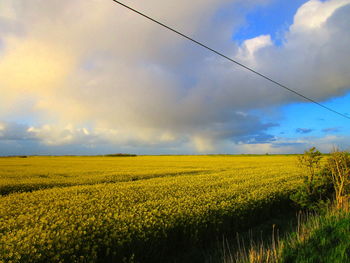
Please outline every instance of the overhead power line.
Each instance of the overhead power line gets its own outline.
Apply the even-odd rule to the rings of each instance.
[[[192,38],[169,26],[131,7],[121,2],[116,0],[111,0],[116,3],[128,9],[137,14],[142,16],[163,27],[200,46],[214,53],[247,70],[265,79],[286,90],[292,93],[325,109],[331,112],[350,120],[350,117],[333,109],[318,102],[284,85],[279,82],[274,80],[266,75],[263,74],[239,62],[208,46]]]

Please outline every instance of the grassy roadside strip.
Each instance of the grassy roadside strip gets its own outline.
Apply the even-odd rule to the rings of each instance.
[[[298,233],[295,233],[282,249],[280,262],[290,263],[293,262],[299,262],[320,263],[324,262],[341,263],[350,262],[350,212],[343,210],[329,209],[325,215],[318,216],[314,216],[306,224],[301,226]]]
[[[320,214],[299,214],[297,227],[295,231],[281,238],[274,232],[272,240],[268,245],[261,242],[257,244],[252,243],[250,247],[242,247],[234,256],[230,255],[222,260],[226,263],[330,263],[343,263],[350,262],[350,214],[348,209],[337,209],[332,207],[325,210]]]

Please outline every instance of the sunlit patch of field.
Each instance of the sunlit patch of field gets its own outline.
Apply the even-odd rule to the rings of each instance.
[[[180,157],[147,157],[129,157],[125,158],[113,157],[40,157],[18,158],[0,158],[0,195],[16,192],[30,191],[60,186],[67,186],[102,183],[110,183],[128,181],[132,181],[157,177],[182,175],[189,174],[197,174],[207,172],[211,172],[212,166],[202,166],[203,161],[194,165],[188,158],[182,161]]]
[[[128,181],[132,181],[157,177],[187,175],[212,174],[238,174],[245,173],[256,174],[269,171],[276,173],[282,170],[287,173],[291,172],[295,172],[295,158],[292,156],[275,156],[271,157],[255,156],[251,156],[247,157],[243,156],[140,156],[136,157],[119,158],[117,157],[40,157],[18,158],[0,158],[0,195],[16,192],[30,191],[60,186],[67,186],[102,183],[108,183]]]
[[[142,262],[157,262],[173,248],[196,244],[212,238],[216,234],[228,231],[237,231],[241,227],[250,225],[269,214],[271,210],[284,204],[288,196],[301,182],[299,170],[295,167],[295,156],[142,156],[130,158],[96,157],[49,157],[7,158],[0,159],[0,188],[6,195],[0,197],[0,261],[25,262],[120,262],[132,257]],[[32,191],[18,194],[17,191]],[[47,187],[52,189],[35,190]]]

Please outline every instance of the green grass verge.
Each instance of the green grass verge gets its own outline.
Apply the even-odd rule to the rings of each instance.
[[[313,218],[310,223],[306,224],[302,233],[295,235],[293,239],[289,241],[282,251],[281,262],[288,263],[326,263],[330,262],[335,263],[339,262],[340,263],[350,262],[350,214],[343,211],[329,211],[326,215]]]

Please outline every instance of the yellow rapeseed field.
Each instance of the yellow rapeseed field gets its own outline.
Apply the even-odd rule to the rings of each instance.
[[[147,261],[152,256],[156,262],[155,255],[165,253],[171,247],[196,243],[210,238],[225,231],[237,231],[241,227],[248,226],[267,215],[273,209],[284,204],[288,196],[301,182],[300,172],[296,166],[296,156],[142,156],[125,158],[107,157],[41,157],[19,158],[0,158],[0,243],[0,262],[127,262],[131,257],[140,262]]]

